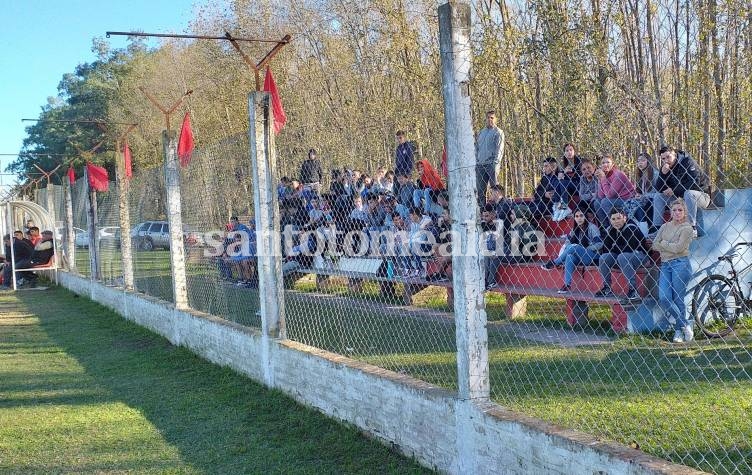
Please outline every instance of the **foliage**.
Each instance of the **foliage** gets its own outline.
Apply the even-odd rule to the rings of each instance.
[[[750,128],[752,113],[752,68],[751,18],[749,2],[733,0],[716,4],[715,0],[630,2],[623,0],[546,0],[526,2],[500,0],[474,3],[472,106],[477,128],[482,125],[484,110],[497,108],[508,142],[501,182],[516,193],[528,192],[538,172],[538,160],[545,155],[559,156],[563,142],[575,142],[583,155],[593,156],[610,150],[624,169],[630,169],[639,150],[655,153],[662,139],[692,153],[712,174],[718,185],[747,186],[752,147]],[[443,110],[440,81],[436,3],[423,0],[407,4],[399,0],[277,2],[232,0],[198,8],[190,27],[193,33],[218,35],[227,30],[237,36],[279,39],[287,32],[294,38],[272,62],[288,117],[288,125],[276,141],[283,173],[294,173],[309,147],[317,147],[326,167],[348,165],[372,171],[379,165],[391,166],[395,130],[406,129],[426,157],[438,162],[443,142]],[[195,134],[200,147],[247,130],[247,93],[255,88],[254,75],[230,46],[221,42],[168,40],[151,51],[135,40],[127,50],[111,50],[99,39],[94,45],[101,58],[62,78],[59,97],[43,108],[41,118],[101,117],[109,120],[140,123],[130,140],[138,169],[160,164],[163,117],[138,88],[142,87],[168,106],[190,88],[194,93],[183,106],[192,112]],[[75,153],[66,143],[69,138],[83,150],[96,141],[97,130],[41,123],[30,127],[24,151],[47,153]],[[270,43],[243,43],[245,53],[257,62],[269,51]],[[30,161],[21,157],[10,169],[21,174],[30,170]],[[101,153],[100,161],[112,161],[112,154]],[[709,12],[715,12],[715,22],[707,21]]]

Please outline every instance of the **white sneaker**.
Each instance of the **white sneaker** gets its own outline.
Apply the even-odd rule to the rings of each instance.
[[[672,342],[676,343],[684,343],[685,339],[684,332],[682,329],[679,329],[675,331]]]
[[[688,326],[685,326],[683,330],[683,334],[684,342],[690,342],[694,340],[693,328],[691,326],[687,325]]]

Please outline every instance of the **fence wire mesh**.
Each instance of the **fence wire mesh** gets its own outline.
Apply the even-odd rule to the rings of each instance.
[[[193,154],[190,166],[181,169],[182,210],[186,247],[186,257],[188,296],[191,307],[253,327],[260,327],[258,284],[255,262],[254,212],[253,203],[251,168],[247,133],[242,133],[202,148]],[[235,238],[232,231],[238,231],[238,239],[243,235],[243,245],[233,245]]]
[[[689,210],[663,197],[657,181],[663,161],[656,157],[646,160],[655,167],[651,180],[638,177],[636,156],[614,164],[637,190],[625,197],[602,197],[592,202],[560,186],[576,178],[554,169],[561,163],[542,164],[540,193],[511,197],[491,188],[480,210],[481,248],[489,252],[484,261],[491,398],[504,406],[553,423],[632,446],[668,460],[718,473],[752,472],[752,351],[752,303],[751,299],[752,237],[752,185],[737,168],[714,170],[713,177],[735,176],[707,195],[686,192]],[[453,390],[458,386],[451,264],[451,217],[448,213],[448,192],[421,189],[428,169],[440,170],[439,160],[428,159],[408,176],[393,178],[387,163],[367,172],[354,161],[327,166],[294,154],[280,157],[274,192],[279,200],[286,337]],[[253,187],[248,138],[242,133],[195,151],[191,164],[181,170],[182,212],[189,306],[252,327],[260,326]],[[165,205],[164,171],[160,168],[139,171],[130,182],[130,230],[119,230],[117,186],[97,195],[101,278],[104,284],[123,285],[120,240],[131,238],[136,290],[169,301],[173,300]],[[71,189],[78,273],[89,276],[85,182],[78,180]],[[584,158],[577,179],[588,184],[592,172],[604,184],[614,172]],[[63,193],[55,187],[53,200],[60,229],[65,221]],[[678,225],[677,208],[688,215],[689,228]],[[629,229],[637,240],[619,244]],[[46,189],[35,196],[40,205],[47,202]],[[608,249],[623,255],[608,262]],[[677,161],[690,159],[678,152]]]

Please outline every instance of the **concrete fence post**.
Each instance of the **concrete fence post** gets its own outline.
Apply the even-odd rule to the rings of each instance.
[[[276,156],[272,131],[273,115],[268,92],[250,92],[248,101],[250,158],[252,164],[255,218],[257,237],[257,245],[260,303],[262,323],[263,352],[262,356],[266,383],[273,388],[273,381],[269,356],[270,339],[285,338],[284,295],[281,265],[281,239],[278,205],[275,183],[276,175]]]
[[[75,242],[75,233],[73,223],[72,185],[68,177],[65,177],[63,186],[64,192],[65,218],[64,239],[66,244],[65,249],[68,267],[68,271],[74,273],[77,271],[75,256],[76,249]]]
[[[169,239],[174,301],[176,309],[184,310],[189,308],[188,302],[183,231],[182,218],[180,185],[179,164],[177,153],[177,140],[175,131],[163,131],[162,139],[163,144],[167,215],[169,226]]]
[[[459,399],[455,406],[456,436],[456,457],[453,471],[457,473],[477,473],[474,420],[478,413],[475,403],[488,400],[490,394],[487,323],[484,298],[483,258],[480,252],[475,152],[471,113],[471,101],[469,88],[472,47],[470,40],[471,8],[468,2],[451,1],[439,6],[439,34],[445,119],[445,138],[448,160],[449,197],[453,236],[458,241],[452,243],[452,264],[456,334]]]
[[[130,235],[129,194],[129,180],[126,176],[122,144],[118,141],[116,144],[116,179],[118,194],[118,203],[120,234],[121,238],[120,243],[120,250],[122,258],[123,286],[124,290],[132,290],[134,287],[134,278],[132,248]]]
[[[450,202],[453,230],[460,238],[460,242],[453,245],[454,305],[456,324],[460,397],[464,399],[487,399],[489,395],[488,362],[488,344],[483,282],[483,259],[479,247],[479,229],[475,167],[476,163],[469,88],[472,48],[470,42],[470,4],[462,2],[450,2],[439,6],[440,45],[445,116],[445,136],[448,157]]]
[[[46,189],[46,206],[47,210],[51,217],[54,226],[57,224],[56,213],[54,202],[55,185],[51,184],[48,179],[48,183]],[[55,229],[52,229],[53,233],[55,232]]]
[[[84,175],[86,194],[87,224],[88,238],[88,245],[90,269],[90,280],[98,282],[101,278],[100,274],[99,257],[98,226],[97,193],[90,185],[88,178],[88,172],[85,167]]]

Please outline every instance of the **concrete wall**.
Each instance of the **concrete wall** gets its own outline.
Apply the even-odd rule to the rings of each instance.
[[[303,404],[314,407],[331,417],[354,424],[365,432],[387,443],[426,466],[448,473],[618,474],[699,473],[685,467],[672,464],[621,445],[603,442],[583,433],[559,428],[532,418],[508,411],[493,403],[460,400],[454,394],[415,379],[295,342],[264,338],[259,331],[199,312],[175,310],[171,304],[142,295],[93,283],[87,279],[60,272],[60,284],[76,293],[91,298],[136,323],[164,336],[173,344],[183,346],[212,362],[230,368],[284,392]]]

